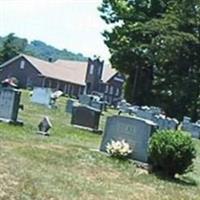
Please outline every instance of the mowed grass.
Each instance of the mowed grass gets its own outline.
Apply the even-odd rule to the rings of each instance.
[[[51,110],[42,106],[31,103],[27,91],[23,91],[22,102],[25,106],[25,110],[20,112],[19,118],[23,119],[24,123],[23,127],[0,123],[0,200],[33,200],[96,200],[114,200],[118,199],[139,200],[172,200],[179,199],[183,200],[196,199],[200,199],[200,141],[195,141],[198,153],[193,172],[180,177],[175,181],[164,179],[153,174],[149,174],[144,170],[135,167],[134,163],[112,159],[93,150],[99,148],[102,136],[83,130],[75,128],[70,125],[70,115],[65,113],[66,98],[61,98],[58,102],[58,109]],[[36,134],[38,124],[41,119],[45,115],[49,116],[53,124],[50,137],[44,137]],[[103,129],[107,116],[117,111],[109,110],[101,119],[101,128]]]

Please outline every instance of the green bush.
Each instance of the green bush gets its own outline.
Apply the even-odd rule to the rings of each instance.
[[[172,177],[174,177],[176,173],[178,174],[182,174],[186,172],[191,170],[192,168],[193,159],[194,159],[196,155],[196,151],[191,137],[190,135],[182,131],[164,130],[160,131],[157,131],[151,138],[149,142],[149,149],[150,161],[154,170],[158,170],[165,174],[166,175]]]

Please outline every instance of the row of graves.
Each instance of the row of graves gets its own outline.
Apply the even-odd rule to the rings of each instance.
[[[200,138],[200,121],[193,123],[191,122],[191,118],[185,116],[181,124],[177,119],[167,117],[160,108],[156,107],[140,106],[131,106],[128,103],[127,106],[124,106],[124,102],[122,102],[122,107],[120,104],[118,108],[119,110],[118,116],[107,117],[107,120],[104,133],[100,147],[100,151],[107,152],[108,143],[109,145],[113,141],[126,141],[130,146],[133,150],[130,155],[130,158],[144,163],[148,163],[148,144],[149,140],[153,133],[157,130],[170,129],[175,130],[180,129],[189,132],[193,138]],[[121,116],[120,114],[125,112],[129,114],[129,116],[125,115]],[[117,145],[117,142],[114,144]]]
[[[107,103],[103,101],[101,97],[96,95],[80,95],[79,100],[70,98],[67,101],[65,111],[66,112],[71,114],[71,124],[74,126],[83,128],[96,132],[100,133],[101,131],[99,128],[100,115],[101,116],[103,111],[106,111],[107,105]],[[56,102],[59,97],[63,94],[62,91],[54,91],[54,92],[49,88],[45,88],[35,87],[31,93],[31,101],[34,103],[40,104],[45,106],[51,109],[53,108],[57,108]],[[52,126],[52,124],[47,116],[45,116],[39,125],[39,133],[41,133],[44,135],[49,135],[48,131]],[[40,131],[44,129],[45,131]]]
[[[21,90],[17,89],[17,85],[15,85],[11,82],[6,82],[6,85],[5,83],[0,86],[0,121],[16,125],[23,125],[23,121],[18,119],[18,117],[19,111],[24,109],[24,105],[21,104]],[[32,102],[44,105],[50,108],[56,108],[56,99],[60,97],[63,93],[61,91],[57,91],[53,92],[51,89],[47,88],[38,88],[36,87],[30,94]],[[52,126],[51,122],[47,116],[45,116],[39,124],[38,127],[38,133],[43,133],[44,135],[48,135],[48,131]]]
[[[123,102],[118,106],[119,114],[107,118],[99,150],[106,153],[108,144],[114,141],[126,141],[134,151],[130,153],[130,158],[139,161],[146,163],[148,162],[148,143],[149,139],[156,130],[161,129],[177,129],[179,124],[178,120],[170,118],[164,115],[161,109],[156,107],[138,106],[131,106]],[[94,95],[81,95],[79,100],[69,99],[66,104],[66,112],[71,113],[71,124],[75,126],[87,128],[95,132],[99,132],[99,124],[102,113],[106,111],[107,104],[101,100],[101,98]],[[2,87],[0,90],[0,120],[3,121],[15,123],[20,123],[17,117],[20,107],[20,100],[21,92],[17,89],[10,87]],[[48,88],[35,88],[31,94],[31,101],[34,103],[38,103],[46,106],[49,108],[56,108],[56,99],[62,95],[61,91],[52,92],[52,90]],[[193,137],[199,138],[200,134],[200,122],[192,123],[190,118],[184,117],[182,125],[183,130],[190,132]],[[38,126],[38,133],[45,135],[49,135],[49,130],[53,125],[46,115],[40,122]],[[124,112],[127,112],[131,115],[119,115]]]
[[[152,107],[144,106],[131,106],[128,104],[127,108],[123,105],[118,107],[119,110],[118,115],[108,117],[106,123],[102,140],[100,147],[100,151],[107,153],[107,146],[113,141],[125,141],[135,150],[131,153],[130,158],[143,162],[148,162],[148,143],[149,139],[156,130],[170,129],[177,130],[180,126],[182,130],[190,132],[193,137],[200,138],[200,127],[195,123],[192,124],[187,117],[184,117],[184,121],[180,124],[178,120],[174,118],[167,117],[161,109],[157,107],[151,106]],[[67,110],[72,114],[72,118],[71,123],[82,127],[92,128],[93,131],[98,129],[99,122],[101,113],[104,109],[93,107],[91,101],[96,101],[97,104],[99,100],[97,100],[90,95],[81,96],[78,103],[73,100],[68,100],[67,106]],[[119,115],[124,112],[131,114],[129,116]]]
[[[156,124],[157,124],[158,129],[171,129],[175,130],[179,128],[180,129],[184,131],[189,132],[193,138],[195,138],[200,139],[200,120],[196,121],[195,123],[191,122],[191,118],[186,116],[183,117],[183,121],[181,122],[174,118],[167,117],[163,111],[162,112],[161,108],[152,106],[132,106],[128,103],[125,102],[127,101],[122,101],[118,106],[119,113],[118,114],[124,113],[128,113],[130,115],[134,115],[140,118],[146,119],[152,121]]]

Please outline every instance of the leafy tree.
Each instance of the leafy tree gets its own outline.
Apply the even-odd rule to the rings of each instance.
[[[200,23],[199,12],[200,1],[193,0],[191,1],[177,1],[169,7],[164,19],[158,22],[162,26],[157,26],[160,32],[152,41],[151,46],[152,53],[154,56],[155,63],[154,86],[154,98],[156,102],[163,102],[159,104],[167,111],[168,115],[175,116],[180,118],[184,115],[190,115],[195,120],[199,117],[198,104],[199,106],[200,90],[199,86],[200,80],[200,62],[198,54],[200,53],[200,42],[199,33],[200,29],[199,24]],[[163,30],[158,27],[164,27]]]
[[[168,115],[175,116],[179,118],[183,115],[191,115],[195,120],[198,116],[198,110],[197,110],[199,99],[199,56],[199,16],[200,0],[194,0],[189,1],[185,0],[136,0],[103,0],[102,6],[98,9],[102,12],[102,17],[107,23],[111,25],[111,31],[104,31],[105,42],[111,53],[111,63],[120,71],[129,75],[126,83],[125,96],[129,102],[141,105],[143,104],[160,106],[165,109]]]
[[[14,57],[20,53],[24,51],[26,44],[27,46],[27,40],[25,39],[17,39],[14,35],[14,33],[10,33],[6,38],[4,42],[3,43],[1,54],[2,54],[2,62],[4,62]]]

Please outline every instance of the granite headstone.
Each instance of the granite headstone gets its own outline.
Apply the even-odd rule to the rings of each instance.
[[[105,107],[105,102],[101,101],[100,102],[100,97],[96,95],[84,95],[86,94],[82,95],[79,98],[79,103],[85,105],[92,107],[101,111],[106,110],[104,109]]]
[[[66,112],[68,113],[72,113],[73,106],[77,103],[77,101],[72,99],[68,99],[67,101],[66,108]]]
[[[199,125],[198,120],[196,123],[192,123],[191,120],[191,118],[186,116],[184,116],[182,124],[182,130],[190,133],[193,138],[195,138],[200,139],[200,123]]]
[[[91,102],[93,98],[91,95],[82,94],[84,95],[80,95],[79,99],[79,103],[85,105],[89,105],[90,107],[91,103]]]
[[[112,116],[107,118],[106,126],[100,147],[100,150],[106,152],[106,148],[107,144],[111,142],[111,140],[117,141],[118,140],[125,140],[130,146],[133,150],[132,154],[130,156],[131,159],[134,159],[143,162],[148,162],[148,142],[153,133],[156,129],[156,124],[149,120],[147,120],[135,117],[116,116]]]
[[[103,111],[104,109],[104,103],[99,101],[92,101],[91,103],[91,107],[92,107],[100,111]]]
[[[99,122],[101,113],[100,111],[91,107],[83,105],[78,106],[74,105],[76,106],[73,106],[72,113],[71,124],[75,125],[89,128],[93,130],[94,131],[98,131],[99,126]]]
[[[3,121],[18,123],[17,119],[18,115],[19,107],[20,107],[20,103],[21,91],[17,90],[18,89],[11,88],[7,87],[9,88],[1,88],[0,91],[0,120]],[[21,123],[23,122],[18,122]]]

